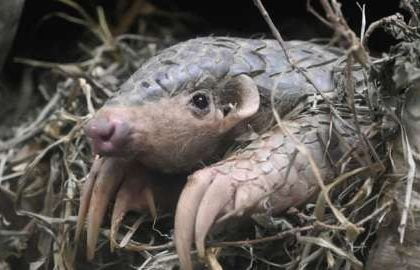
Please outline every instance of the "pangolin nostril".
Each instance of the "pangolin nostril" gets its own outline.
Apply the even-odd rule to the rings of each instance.
[[[115,124],[107,119],[100,117],[102,118],[97,118],[90,121],[86,127],[85,129],[87,136],[95,140],[99,139],[100,140],[104,141],[108,141],[111,139],[115,132]]]

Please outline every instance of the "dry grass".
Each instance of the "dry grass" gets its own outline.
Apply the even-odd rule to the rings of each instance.
[[[21,63],[44,69],[38,88],[45,101],[43,107],[33,108],[33,116],[11,128],[13,133],[8,140],[0,142],[0,261],[7,270],[7,263],[19,265],[23,262],[30,262],[32,269],[136,268],[141,269],[168,269],[177,262],[171,235],[172,217],[164,216],[155,221],[136,215],[128,218],[120,236],[123,246],[112,255],[109,250],[109,229],[103,228],[95,262],[85,262],[82,244],[77,253],[73,239],[80,192],[93,159],[82,131],[82,126],[127,77],[143,62],[168,44],[157,39],[136,35],[112,36],[102,9],[98,8],[96,18],[89,15],[72,0],[60,0],[78,12],[79,16],[72,17],[66,14],[52,14],[87,27],[102,44],[88,52],[92,56],[86,61],[70,64],[48,63],[19,58]],[[362,45],[376,27],[387,25],[394,29],[405,31],[406,36],[415,40],[419,34],[396,17],[390,17],[372,25],[365,33],[362,41],[348,27],[336,1],[321,1],[326,15],[315,14],[337,33],[331,41],[346,45],[347,54],[337,66],[337,79],[341,95],[331,99],[320,94],[308,100],[308,111],[315,113],[329,113],[331,117],[331,134],[339,134],[341,147],[346,148],[346,155],[334,166],[337,177],[327,184],[318,176],[321,191],[316,201],[301,209],[291,209],[281,217],[256,216],[235,235],[236,239],[228,238],[223,233],[208,243],[214,258],[214,270],[218,267],[217,256],[228,269],[272,269],[361,269],[365,262],[379,223],[390,209],[392,202],[386,195],[395,181],[399,181],[404,176],[392,174],[389,169],[391,164],[389,142],[397,135],[399,123],[395,108],[390,108],[384,100],[391,94],[384,90],[382,78],[394,56],[381,59],[367,58],[368,52]],[[296,141],[298,150],[309,159],[317,176],[316,165],[303,145]],[[405,204],[409,206],[413,174],[409,175]],[[354,145],[363,145],[364,152],[358,153]],[[407,213],[401,222],[402,237]],[[275,32],[275,37],[282,43],[281,35]],[[294,66],[304,77],[305,71]],[[348,141],[355,135],[358,141]],[[55,82],[46,85],[45,80]]]

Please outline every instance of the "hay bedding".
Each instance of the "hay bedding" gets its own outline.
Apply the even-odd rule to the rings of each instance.
[[[320,95],[309,100],[307,111],[313,113],[329,113],[333,119],[331,127],[332,132],[336,131],[335,121],[347,123],[366,146],[364,157],[354,158],[351,145],[348,141],[347,130],[341,131],[341,143],[348,151],[336,168],[336,179],[323,187],[318,199],[301,209],[291,209],[280,217],[254,216],[252,221],[241,223],[233,233],[219,233],[209,242],[210,250],[209,260],[212,268],[218,269],[220,260],[225,269],[360,269],[368,263],[368,269],[384,269],[375,267],[390,267],[398,256],[382,247],[380,242],[399,244],[399,239],[408,238],[402,248],[415,253],[408,260],[416,269],[420,267],[414,259],[418,253],[412,239],[416,234],[416,228],[407,216],[417,202],[416,184],[414,176],[416,159],[414,148],[407,160],[404,156],[411,136],[401,136],[401,126],[408,123],[400,120],[405,91],[417,78],[419,62],[418,41],[419,33],[415,25],[409,26],[398,16],[391,16],[380,21],[365,32],[364,42],[376,27],[383,27],[397,37],[406,40],[381,59],[368,59],[356,36],[349,35],[345,21],[340,25],[329,22],[336,33],[335,39],[347,41],[347,54],[335,74],[340,95],[326,102]],[[88,17],[81,8],[70,1],[64,1],[79,12],[78,20],[83,22],[102,43],[91,51],[91,59],[75,64],[53,64],[24,59],[19,60],[42,71],[36,73],[38,90],[43,99],[42,105],[31,108],[32,112],[24,121],[11,126],[11,134],[2,134],[0,149],[0,269],[88,269],[170,269],[178,264],[171,234],[173,216],[165,215],[153,221],[148,216],[132,215],[126,219],[124,228],[120,233],[120,247],[113,254],[109,250],[109,226],[104,224],[95,260],[91,262],[85,261],[83,244],[76,245],[73,238],[80,192],[93,159],[81,128],[92,115],[129,75],[147,59],[174,41],[135,35],[112,36],[99,8],[98,19]],[[326,12],[342,18],[335,1],[321,1]],[[407,4],[413,10],[411,22],[416,23],[415,7]],[[383,254],[389,254],[389,261],[380,260]],[[274,35],[281,42],[282,36]],[[373,245],[377,235],[379,240]]]

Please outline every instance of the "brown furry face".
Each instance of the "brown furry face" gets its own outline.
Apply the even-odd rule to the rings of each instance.
[[[95,153],[106,156],[119,156],[138,160],[145,165],[166,172],[177,172],[189,170],[199,164],[216,156],[221,150],[226,131],[222,127],[224,115],[223,109],[219,108],[210,92],[206,90],[199,90],[192,93],[184,93],[177,96],[161,98],[157,101],[146,103],[140,106],[106,106],[99,111],[86,128],[86,132],[92,143]]]
[[[185,91],[175,96],[168,96],[136,106],[122,105],[105,105],[88,124],[85,130],[92,143],[94,152],[103,156],[116,157],[121,157],[138,161],[145,166],[165,172],[186,172],[201,164],[221,156],[229,144],[226,140],[232,137],[230,133],[238,124],[256,114],[259,109],[260,99],[258,90],[253,80],[249,76],[241,75],[235,78],[231,78],[219,86],[210,90],[206,88],[192,91]]]

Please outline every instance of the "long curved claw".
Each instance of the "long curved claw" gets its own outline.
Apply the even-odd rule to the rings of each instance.
[[[207,171],[202,170],[189,177],[187,184],[183,190],[179,199],[177,206],[175,220],[175,243],[180,262],[183,269],[192,269],[192,264],[190,255],[190,251],[193,240],[195,223],[197,211],[200,205],[201,199],[214,177],[212,171],[206,170]]]
[[[131,171],[126,177],[119,190],[116,196],[116,199],[113,210],[111,224],[111,250],[114,250],[116,243],[117,245],[116,235],[125,216],[130,211],[134,211],[139,212],[145,210],[149,210],[150,214],[155,218],[157,216],[157,212],[154,199],[153,192],[150,185],[151,177],[146,171],[141,169]]]
[[[115,194],[124,177],[121,167],[120,160],[113,158],[107,158],[104,163],[97,177],[92,193],[91,197],[87,222],[87,257],[90,261],[94,258],[95,248],[97,241],[101,224],[111,197]]]
[[[204,195],[199,205],[196,218],[195,231],[195,242],[198,253],[201,258],[205,257],[205,238],[214,223],[217,216],[223,211],[228,211],[228,209],[232,209],[233,204],[232,204],[234,196],[234,188],[229,180],[230,176],[228,175],[218,173],[210,186]]]
[[[205,239],[214,224],[229,217],[237,217],[247,214],[270,211],[274,213],[282,211],[293,206],[297,206],[311,198],[318,188],[312,169],[307,159],[296,150],[296,143],[291,137],[282,133],[278,128],[268,132],[242,150],[235,153],[227,159],[195,172],[190,178],[178,202],[175,220],[175,242],[182,269],[191,270],[192,266],[190,255],[191,244],[194,240],[200,257],[205,257]],[[317,164],[322,176],[327,175],[331,170],[324,159],[324,148],[318,136],[317,131],[327,135],[328,127],[323,130],[317,130],[322,125],[307,124],[300,126],[295,126],[291,129],[294,136],[307,146]]]
[[[111,249],[114,249],[116,243],[115,239],[121,223],[127,212],[148,210],[153,217],[157,217],[157,210],[155,204],[155,194],[160,207],[166,210],[173,209],[176,202],[184,181],[177,176],[171,176],[159,175],[148,170],[135,162],[117,158],[108,157],[96,159],[92,167],[85,185],[79,209],[75,240],[77,246],[86,218],[87,228],[87,256],[89,260],[93,259],[95,251],[95,247],[98,237],[101,224],[110,201],[115,197],[115,202],[111,222]]]
[[[87,178],[80,201],[80,205],[79,208],[76,228],[75,239],[76,245],[78,244],[83,227],[89,209],[91,196],[98,174],[103,163],[103,158],[97,158],[94,162]]]

